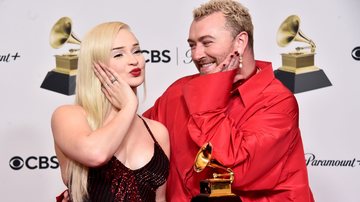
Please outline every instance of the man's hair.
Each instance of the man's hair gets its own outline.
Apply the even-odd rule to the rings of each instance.
[[[238,35],[241,31],[246,31],[249,37],[249,42],[250,48],[253,48],[253,26],[251,18],[247,8],[237,1],[233,0],[210,0],[210,1],[193,10],[193,17],[195,21],[207,16],[216,12],[221,12],[225,16],[226,22],[226,26],[231,32],[234,37]]]

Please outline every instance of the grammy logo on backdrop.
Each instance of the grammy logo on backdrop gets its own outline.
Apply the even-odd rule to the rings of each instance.
[[[44,80],[41,85],[41,88],[47,89],[53,91],[63,94],[68,95],[72,95],[75,93],[76,79],[77,64],[78,60],[77,49],[70,49],[69,52],[61,55],[55,55],[56,65],[55,69],[48,72]],[[72,32],[72,22],[70,18],[66,17],[62,17],[55,23],[51,30],[50,35],[50,46],[56,49],[59,48],[66,43],[80,44],[80,40],[76,38]]]
[[[194,165],[194,169],[196,172],[200,172],[207,167],[216,168],[214,169],[219,169],[226,172],[220,173],[213,173],[213,178],[200,181],[200,194],[192,198],[191,202],[220,202],[224,201],[229,202],[241,202],[240,197],[232,193],[231,188],[231,184],[234,179],[234,175],[233,171],[229,168],[224,167],[221,163],[211,157],[212,151],[212,146],[210,142],[203,145],[201,149],[199,150],[195,159]]]
[[[295,15],[291,15],[281,24],[278,30],[277,35],[277,43],[280,47],[284,47],[293,41],[304,42],[310,45],[306,47],[297,47],[294,52],[285,53],[281,54],[282,58],[282,65],[279,69],[274,71],[275,76],[289,89],[294,93],[298,93],[325,87],[332,85],[323,70],[315,66],[314,62],[315,50],[316,47],[314,42],[303,34],[300,29],[300,18]]]

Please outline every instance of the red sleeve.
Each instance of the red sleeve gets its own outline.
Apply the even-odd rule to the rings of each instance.
[[[178,98],[179,100],[181,96],[182,86],[185,82],[186,83],[194,77],[198,76],[196,75],[189,75],[191,76],[184,77],[179,79],[169,86],[163,94],[158,98],[153,106],[143,113],[143,116],[153,120],[159,121],[165,125],[168,125],[165,123],[170,122],[174,119],[172,115],[172,107],[167,107],[170,105],[174,102],[178,101]]]
[[[68,189],[67,189],[63,191],[60,195],[56,196],[56,202],[63,202],[63,200],[66,201],[68,201],[67,197],[66,199],[64,195],[66,191],[67,193],[68,191]]]
[[[157,118],[156,118],[158,113],[156,113],[159,100],[157,100],[154,105],[154,106],[150,108],[143,113],[143,116],[150,119],[157,120]]]
[[[231,71],[202,76],[192,80],[184,87],[184,96],[191,116],[189,122],[188,127],[190,135],[194,142],[200,147],[207,142],[211,142],[213,146],[213,157],[228,167],[232,168],[235,174],[235,180],[233,186],[242,187],[246,187],[246,189],[264,189],[271,188],[276,185],[280,177],[280,174],[289,152],[294,142],[298,141],[299,133],[297,126],[297,121],[298,114],[296,101],[290,96],[278,97],[271,100],[271,102],[255,103],[263,107],[258,107],[256,111],[246,111],[246,113],[254,113],[241,124],[229,117],[227,105],[229,101],[232,82],[235,72]]]

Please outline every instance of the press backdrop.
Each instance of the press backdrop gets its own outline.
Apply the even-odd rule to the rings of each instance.
[[[205,0],[161,0],[151,1],[141,0],[123,1],[119,0],[97,1],[78,0],[48,1],[0,0],[0,113],[0,201],[39,201],[43,202],[54,201],[56,195],[66,188],[62,183],[56,157],[54,151],[50,123],[51,114],[57,106],[73,102],[74,95],[66,95],[42,88],[40,86],[48,72],[55,68],[55,55],[66,53],[71,48],[79,48],[73,44],[66,44],[58,49],[52,48],[49,43],[50,30],[56,21],[65,15],[72,19],[73,32],[80,40],[88,30],[97,24],[106,21],[119,20],[130,24],[139,39],[147,60],[146,79],[147,98],[141,102],[139,110],[140,114],[152,105],[156,99],[174,80],[197,72],[189,57],[189,48],[187,43],[188,29],[191,22],[192,10]],[[284,48],[279,47],[276,42],[276,34],[280,24],[290,15],[296,14],[301,18],[300,28],[305,35],[313,40],[317,46],[315,58],[315,64],[325,72],[332,85],[327,87],[295,94],[300,108],[300,125],[305,149],[311,187],[317,202],[360,201],[359,193],[360,181],[360,134],[359,130],[360,98],[359,82],[360,68],[360,1],[355,0],[303,1],[287,0],[257,1],[245,0],[241,2],[248,7],[252,15],[255,28],[255,55],[257,59],[273,62],[274,70],[281,66],[281,53],[292,51],[297,46],[295,42]],[[140,88],[140,101],[144,97]]]

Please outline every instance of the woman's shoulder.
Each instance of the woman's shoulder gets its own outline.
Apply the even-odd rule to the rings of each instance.
[[[143,117],[142,117],[148,124],[150,128],[153,132],[155,137],[160,136],[160,138],[166,138],[164,139],[168,138],[168,131],[166,127],[161,123],[157,121]]]
[[[80,105],[72,104],[68,104],[64,105],[61,105],[56,108],[55,107],[54,113],[60,113],[73,112],[77,112],[84,111],[84,110]]]
[[[167,128],[161,123],[157,121],[143,117],[142,117],[146,122],[149,126],[155,138],[168,156],[170,148],[169,135]]]
[[[81,116],[82,117],[87,114],[86,113],[85,111],[81,106],[72,104],[73,105],[70,104],[66,105],[62,105],[57,107],[54,111],[52,115],[52,119],[69,119]]]

